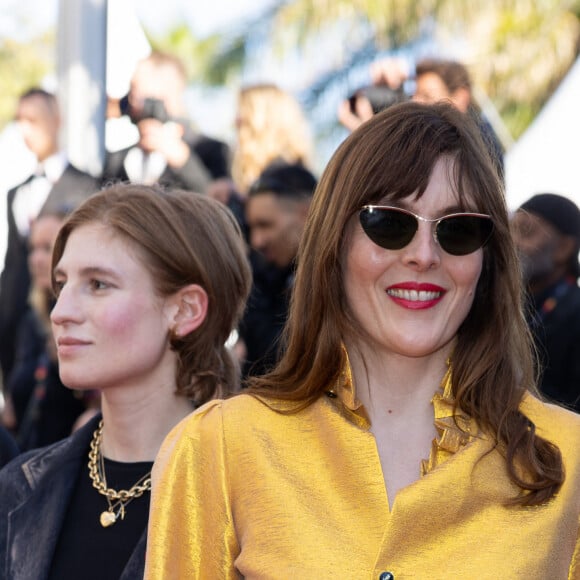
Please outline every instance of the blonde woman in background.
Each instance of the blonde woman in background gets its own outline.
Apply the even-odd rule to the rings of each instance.
[[[292,95],[272,84],[261,84],[246,87],[240,92],[236,122],[238,141],[233,160],[232,175],[239,191],[245,195],[251,185],[269,164],[277,160],[282,160],[288,163],[300,163],[308,168],[311,164],[312,144],[309,126],[299,103]]]
[[[295,97],[273,84],[254,84],[241,89],[238,99],[236,122],[237,141],[232,162],[232,181],[224,179],[214,181],[208,191],[209,195],[229,205],[232,195],[245,200],[249,189],[265,168],[273,162],[282,161],[291,164],[299,163],[310,169],[312,165],[313,144],[309,125],[302,109]]]

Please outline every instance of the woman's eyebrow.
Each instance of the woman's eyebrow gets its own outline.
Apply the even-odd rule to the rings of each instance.
[[[90,266],[82,268],[79,272],[79,274],[84,277],[101,276],[106,276],[116,278],[120,278],[119,273],[115,270],[110,268],[98,266]],[[61,267],[57,267],[54,269],[53,274],[55,276],[59,275],[66,276],[66,271]]]

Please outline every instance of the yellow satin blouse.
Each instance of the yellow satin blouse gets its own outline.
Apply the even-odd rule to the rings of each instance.
[[[526,396],[522,409],[536,425],[538,433],[558,445],[564,458],[567,479],[558,494],[546,505],[528,508],[503,505],[519,491],[507,477],[504,459],[495,450],[488,454],[490,443],[467,417],[458,417],[467,434],[455,428],[449,382],[433,398],[435,421],[439,435],[417,481],[399,491],[390,512],[377,448],[362,406],[357,403],[348,372],[329,397],[323,397],[298,414],[282,414],[272,407],[287,408],[287,403],[268,403],[248,395],[208,403],[178,425],[167,438],[156,461],[145,578],[149,580],[186,579],[318,579],[323,578],[388,580],[419,579],[580,579],[580,416]]]

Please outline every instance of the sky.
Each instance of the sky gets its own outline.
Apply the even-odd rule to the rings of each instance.
[[[258,14],[275,0],[212,0],[205,2],[198,0],[108,0],[110,6],[121,7],[121,12],[134,12],[144,28],[154,34],[161,34],[175,24],[186,22],[196,36],[202,37],[223,29]],[[59,6],[81,3],[103,5],[107,0],[0,0],[0,40],[10,38],[23,42],[55,27],[58,19]],[[121,30],[119,42],[114,43],[115,48],[122,46],[123,61],[116,66],[119,71],[114,71],[112,75],[122,79],[126,77],[125,70],[136,59],[143,58],[142,33],[135,31],[134,27],[128,27],[125,31]],[[209,113],[200,120],[200,129],[212,131],[219,137],[224,138],[230,133],[233,120]],[[232,95],[212,94],[209,100],[213,101],[216,107],[232,107]],[[50,78],[43,80],[43,86],[49,90],[55,90],[56,79]],[[107,80],[109,87],[125,85],[123,79],[116,84],[109,75]],[[110,91],[115,97],[122,89]],[[140,56],[130,56],[130,52],[138,52]],[[264,62],[260,69],[265,70],[268,63]],[[128,38],[134,39],[134,43],[128,44]],[[111,39],[115,34],[110,30]]]
[[[137,12],[146,28],[153,30],[161,30],[176,21],[185,19],[193,31],[198,35],[203,36],[228,25],[240,19],[257,13],[265,6],[272,4],[271,0],[214,0],[214,2],[204,2],[188,0],[163,0],[164,12],[159,11],[160,2],[156,0],[140,0],[136,5]]]
[[[217,0],[206,2],[196,0],[108,0],[112,2],[125,2],[135,7],[137,13],[146,28],[154,32],[160,32],[177,22],[186,20],[196,35],[203,36],[246,16],[250,16],[269,4],[273,0]],[[59,0],[2,0],[0,14],[0,38],[11,37],[24,40],[49,28],[56,23]],[[106,0],[83,0],[87,2],[99,3]],[[67,0],[77,2],[81,0]]]
[[[276,0],[108,0],[111,3],[126,3],[133,8],[145,28],[153,33],[161,33],[174,24],[186,21],[196,36],[202,37],[215,31],[228,28],[232,23],[249,18],[261,11]],[[56,23],[59,3],[81,2],[100,4],[107,0],[0,0],[0,41],[8,37],[23,41],[54,27]],[[200,128],[227,140],[232,131],[232,116],[224,115],[220,111],[231,111],[233,104],[232,95],[215,94],[192,95],[192,109],[196,111],[196,116]],[[307,59],[308,66],[304,66],[304,60],[300,63],[291,63],[281,71],[278,65],[277,75],[271,72],[276,70],[276,63],[270,62],[272,55],[264,54],[259,67],[255,67],[257,75],[271,74],[271,78],[243,78],[244,82],[272,81],[284,86],[284,82],[288,81],[286,88],[300,90],[300,84],[308,81],[311,76],[320,73],[314,64],[315,59]],[[321,61],[327,62],[332,55],[339,54],[335,45],[331,45],[320,50],[324,58]],[[209,113],[200,114],[199,104],[211,102],[214,107]]]
[[[251,17],[273,1],[271,0],[212,0],[205,2],[198,0],[108,0],[117,3],[123,2],[134,8],[144,27],[153,33],[161,33],[172,25],[185,20],[195,34],[201,37],[226,27],[238,20]],[[6,39],[12,39],[23,42],[54,28],[57,22],[59,3],[78,2],[82,1],[99,5],[107,0],[0,0],[0,42]],[[0,194],[5,192],[7,188],[25,178],[34,162],[21,141],[19,134],[13,125],[9,125],[0,135],[0,151],[8,151],[21,161],[5,168],[14,171],[4,171],[0,179]],[[5,248],[5,203],[0,203],[0,272],[2,268]],[[232,122],[225,118],[221,127],[212,127],[227,133]],[[214,120],[222,117],[213,114],[203,116]],[[233,107],[233,102],[226,101],[225,106]],[[218,98],[212,98],[216,105],[221,104]]]

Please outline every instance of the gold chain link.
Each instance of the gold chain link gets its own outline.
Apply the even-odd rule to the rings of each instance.
[[[103,424],[103,420],[101,420],[98,427],[95,431],[90,446],[88,468],[89,466],[89,474],[94,488],[101,494],[105,496],[110,500],[115,501],[119,500],[123,503],[141,496],[146,491],[151,490],[151,471],[140,479],[128,490],[116,490],[106,487],[106,482],[99,471],[99,459],[101,455],[100,449],[102,438]]]

